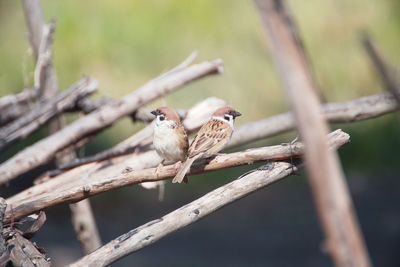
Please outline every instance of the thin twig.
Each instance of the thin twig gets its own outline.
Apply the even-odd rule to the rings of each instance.
[[[400,103],[400,83],[396,75],[396,71],[387,63],[379,50],[377,46],[372,39],[368,34],[364,33],[362,37],[362,42],[371,60],[379,73],[382,80],[385,86],[389,91],[393,93],[399,103]]]
[[[31,112],[0,129],[0,151],[17,141],[28,136],[30,134],[48,122],[52,118],[58,115],[71,106],[75,105],[74,103],[81,98],[93,93],[97,90],[97,81],[93,80],[89,77],[85,77],[66,90],[57,95],[55,98],[46,102],[39,102]]]
[[[86,171],[80,175],[76,175],[72,169],[68,176],[62,175],[54,178],[48,182],[31,187],[24,194],[24,191],[8,199],[7,202],[13,205],[12,213],[16,219],[22,218],[28,214],[63,203],[69,203],[78,201],[101,193],[135,184],[146,182],[164,180],[175,176],[177,171],[175,165],[170,165],[160,168],[156,173],[156,168],[152,168],[137,170],[128,167],[119,171],[119,174],[113,173],[107,176],[100,172],[89,173]],[[262,147],[229,154],[221,154],[212,159],[203,159],[194,163],[188,175],[196,174],[244,165],[267,160],[282,160],[302,156],[304,148],[302,143],[296,142],[291,146],[281,145],[269,147]],[[328,135],[328,142],[332,147],[337,148],[349,142],[349,135],[340,130],[338,130]],[[6,222],[10,220],[11,211],[9,209],[6,214]]]
[[[36,62],[39,55],[39,51],[40,45],[42,38],[42,31],[44,23],[44,20],[40,3],[40,0],[22,0],[23,5],[24,13],[26,21],[29,31],[28,35],[34,52],[34,58]]]
[[[283,84],[290,101],[296,120],[296,124],[301,136],[305,143],[305,153],[306,165],[309,175],[309,179],[317,208],[327,239],[327,248],[336,266],[371,266],[370,261],[360,229],[340,164],[336,153],[328,148],[325,136],[328,131],[328,127],[320,112],[320,104],[316,92],[316,86],[312,78],[302,47],[298,45],[296,38],[298,31],[290,13],[283,0],[255,0],[268,41]]]
[[[21,92],[16,94],[4,96],[5,97],[0,98],[0,126],[6,125],[8,123],[28,113],[33,105],[33,100],[39,97],[39,89],[35,88],[28,88]]]

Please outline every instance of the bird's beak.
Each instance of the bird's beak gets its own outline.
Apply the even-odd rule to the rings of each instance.
[[[233,114],[234,117],[237,117],[243,115],[239,112],[235,111]]]
[[[158,113],[157,110],[153,110],[152,112],[151,110],[151,114],[154,114],[152,115],[157,116]]]

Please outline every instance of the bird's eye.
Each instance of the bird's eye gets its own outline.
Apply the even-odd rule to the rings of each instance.
[[[160,117],[159,115],[159,120],[162,121],[166,118],[164,117],[166,116],[162,115]]]
[[[228,115],[224,115],[224,119],[228,121],[230,120],[230,117]]]

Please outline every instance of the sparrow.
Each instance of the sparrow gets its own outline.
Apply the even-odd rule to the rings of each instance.
[[[211,119],[205,124],[201,128],[195,137],[188,150],[188,156],[186,160],[182,165],[172,182],[175,183],[181,183],[192,164],[197,159],[210,157],[216,154],[223,149],[230,139],[232,135],[234,127],[234,119],[242,114],[231,107],[226,106],[218,109],[214,112]]]
[[[188,137],[185,129],[181,123],[178,115],[174,109],[167,107],[161,107],[154,110],[150,112],[156,116],[154,127],[153,144],[157,153],[162,159],[161,164],[157,167],[156,171],[158,173],[159,167],[163,166],[164,161],[182,162],[186,160],[189,145],[188,141]]]

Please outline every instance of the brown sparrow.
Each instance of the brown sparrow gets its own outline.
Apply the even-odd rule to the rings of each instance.
[[[153,144],[158,155],[163,159],[157,169],[163,165],[164,161],[183,162],[186,158],[189,145],[188,142],[188,137],[185,129],[182,125],[179,117],[175,110],[171,108],[167,107],[161,107],[157,109],[150,112],[157,117],[156,118],[154,128]]]
[[[174,183],[181,183],[190,167],[195,160],[201,158],[207,158],[213,156],[223,149],[230,139],[233,131],[233,125],[235,118],[241,115],[240,113],[236,111],[231,107],[226,106],[216,110],[213,114],[211,119],[205,124],[201,128],[195,137],[188,150],[188,157],[181,167],[177,174],[172,181]]]

